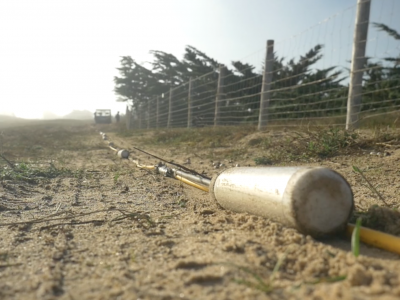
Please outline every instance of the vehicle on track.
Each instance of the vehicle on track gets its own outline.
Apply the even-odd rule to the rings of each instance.
[[[112,119],[111,110],[109,109],[97,109],[94,114],[94,119],[96,124],[110,124],[112,123]]]

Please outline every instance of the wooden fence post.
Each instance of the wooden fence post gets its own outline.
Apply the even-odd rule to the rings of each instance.
[[[156,100],[156,128],[160,127],[159,126],[159,98],[157,95]]]
[[[128,104],[126,107],[125,117],[126,129],[129,129],[127,130],[131,129],[131,112],[128,107]]]
[[[171,88],[170,87],[169,98],[168,113],[167,128],[170,128],[172,124],[171,124],[173,119],[172,116],[173,104],[172,106],[173,98],[173,89]]]
[[[264,70],[263,72],[262,87],[260,101],[259,119],[258,124],[258,130],[263,130],[266,128],[268,121],[268,110],[270,98],[270,88],[272,80],[272,76],[274,60],[274,40],[267,40],[266,51]]]
[[[347,105],[346,130],[351,130],[356,129],[359,125],[359,115],[361,110],[362,86],[362,81],[365,65],[367,59],[365,55],[367,38],[368,32],[370,9],[371,0],[358,0],[354,33],[350,77],[349,91]]]
[[[192,86],[193,82],[191,76],[189,80],[188,93],[188,118],[187,127],[190,128],[192,127],[192,102],[191,104],[192,98]]]
[[[141,104],[139,102],[138,107],[138,128],[141,129],[142,129],[142,119],[143,119],[142,115],[143,109]]]
[[[221,125],[220,124],[220,109],[223,97],[223,87],[225,74],[225,70],[226,70],[224,65],[220,65],[219,68],[219,75],[218,80],[217,93],[215,103],[214,125],[215,126]]]
[[[149,99],[148,98],[147,105],[147,129],[151,128],[150,127],[150,104],[151,100]]]

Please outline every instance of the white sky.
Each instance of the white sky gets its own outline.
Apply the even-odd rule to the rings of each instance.
[[[277,39],[286,48],[279,52],[288,55],[299,52],[303,53],[317,43],[327,43],[327,33],[331,33],[330,42],[335,41],[334,32],[340,38],[347,33],[346,41],[335,45],[330,52],[332,56],[326,63],[339,63],[339,58],[332,58],[337,48],[349,53],[356,0],[113,0],[0,0],[0,113],[11,113],[24,118],[41,118],[44,111],[50,111],[62,116],[76,109],[93,111],[97,108],[111,108],[114,114],[117,110],[124,112],[125,104],[116,102],[117,96],[113,91],[114,85],[113,78],[118,75],[116,69],[119,65],[120,56],[129,55],[139,63],[151,60],[149,50],[159,50],[171,53],[182,59],[185,45],[194,46],[220,62],[228,64],[233,60],[247,62],[260,61],[264,54],[264,47],[266,39]],[[379,20],[393,26],[400,17],[400,0],[372,0],[373,15]],[[334,13],[339,13],[334,19],[311,28]],[[340,61],[350,58],[350,54],[343,54]],[[394,50],[387,45],[383,52]]]

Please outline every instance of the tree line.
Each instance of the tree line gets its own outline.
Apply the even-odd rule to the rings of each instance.
[[[197,98],[208,113],[194,111],[194,119],[197,113],[201,114],[206,123],[212,123],[214,104],[220,63],[203,52],[192,46],[186,46],[182,61],[170,53],[159,51],[150,51],[154,58],[148,69],[139,64],[130,56],[121,57],[119,70],[119,76],[114,77],[115,92],[119,97],[117,101],[124,101],[129,103],[136,112],[149,105],[154,112],[154,106],[152,102],[156,97],[169,92],[171,88],[175,88],[181,86],[183,91],[189,87],[183,84],[188,82],[190,78],[199,78],[195,83],[198,87],[194,89],[193,102]],[[323,58],[322,51],[324,45],[318,44],[297,59],[293,58],[288,60],[274,52],[273,71],[270,98],[269,114],[271,119],[309,118],[342,115],[346,112],[348,85],[345,80],[349,77],[349,70],[341,70],[336,66],[323,69],[316,68],[315,64]],[[225,68],[224,81],[224,97],[225,101],[221,108],[221,117],[228,123],[256,122],[258,115],[262,78],[262,74],[256,71],[254,66],[238,61],[232,61],[230,66]],[[362,111],[380,110],[384,111],[400,105],[400,54],[396,57],[389,57],[376,61],[372,58],[366,58],[363,86]],[[393,29],[381,23],[373,23],[374,26],[396,40],[400,40],[400,34]],[[162,98],[160,102],[160,111],[166,111],[168,99]],[[173,126],[185,126],[186,120],[182,119]],[[203,98],[208,93],[210,97]],[[184,102],[188,99],[179,99]]]

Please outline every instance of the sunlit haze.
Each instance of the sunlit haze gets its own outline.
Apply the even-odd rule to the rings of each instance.
[[[128,55],[140,63],[152,60],[150,50],[160,50],[174,54],[178,59],[182,59],[185,46],[190,45],[204,52],[211,57],[227,65],[233,60],[245,60],[251,53],[262,50],[267,39],[287,39],[332,15],[356,4],[356,0],[323,1],[319,0],[168,0],[119,0],[115,1],[89,0],[12,0],[0,2],[0,113],[6,113],[25,118],[41,118],[45,111],[61,116],[67,114],[73,110],[86,110],[93,111],[97,108],[110,108],[114,111],[125,111],[125,104],[116,102],[113,78],[118,75],[117,69],[121,56]]]

